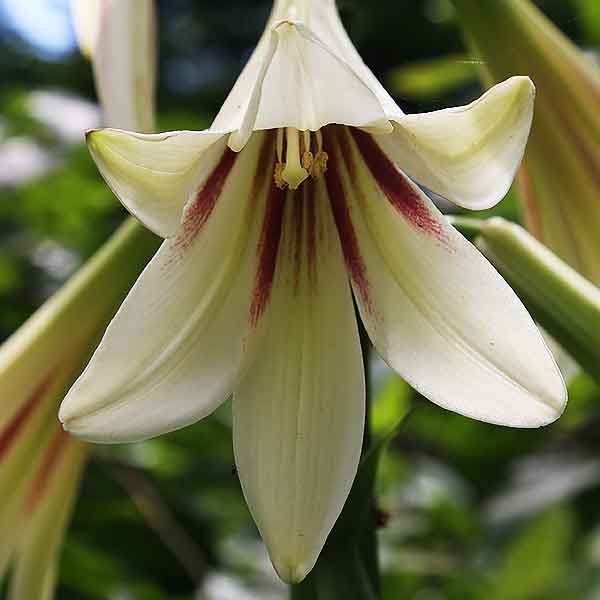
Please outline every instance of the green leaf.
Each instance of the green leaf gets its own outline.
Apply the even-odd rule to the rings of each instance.
[[[502,563],[492,578],[491,589],[488,596],[489,600],[530,600],[568,597],[568,589],[565,583],[569,552],[569,545],[574,535],[574,525],[571,513],[565,508],[553,508],[543,514],[525,528],[521,534],[507,547]]]
[[[464,86],[477,80],[477,64],[466,56],[458,54],[414,62],[397,68],[391,72],[388,78],[388,85],[391,91],[400,96],[409,99],[419,101],[430,100],[456,91]]]

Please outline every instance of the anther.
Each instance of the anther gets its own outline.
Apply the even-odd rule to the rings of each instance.
[[[324,150],[319,150],[314,158],[312,167],[310,173],[313,178],[318,178],[324,175],[327,171],[328,155]]]
[[[314,161],[314,157],[311,151],[305,151],[302,156],[302,162],[301,160],[302,167],[310,173],[311,173],[313,167]]]
[[[288,185],[286,181],[284,180],[283,173],[285,166],[282,162],[276,162],[275,168],[273,177],[275,185],[278,189],[282,190],[286,189]]]

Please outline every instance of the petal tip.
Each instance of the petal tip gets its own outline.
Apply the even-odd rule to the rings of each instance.
[[[313,569],[316,559],[309,561],[302,561],[291,559],[290,558],[277,560],[272,556],[272,562],[276,572],[281,580],[291,585],[301,583]]]

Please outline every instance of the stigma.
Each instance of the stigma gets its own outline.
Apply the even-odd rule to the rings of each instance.
[[[328,154],[323,150],[323,138],[319,129],[315,132],[307,131],[301,132],[294,128],[287,128],[277,130],[276,153],[276,161],[274,173],[274,184],[280,189],[297,190],[303,182],[310,178],[319,178],[327,171]]]

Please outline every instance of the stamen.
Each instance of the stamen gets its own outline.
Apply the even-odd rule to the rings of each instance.
[[[277,130],[277,140],[276,145],[277,159],[278,163],[283,163],[283,150],[284,134],[284,130],[281,128]]]
[[[315,135],[317,142],[317,149],[318,153],[322,151],[323,149],[323,136],[321,130],[316,130]]]
[[[313,132],[316,140],[316,155],[313,151],[315,144],[312,140],[313,131],[306,130],[301,132],[293,128],[277,129],[276,148],[276,161],[274,171],[274,182],[276,187],[282,190],[287,189],[296,190],[309,177],[317,178],[323,176],[327,169],[328,154],[323,151],[323,137],[320,131]],[[285,163],[283,158],[285,152]]]
[[[328,158],[329,158],[327,153],[321,150],[317,154],[314,159],[311,171],[311,176],[315,178],[319,178],[325,174],[327,170]]]
[[[284,180],[283,173],[285,168],[285,164],[281,162],[277,162],[275,166],[274,174],[273,179],[274,177],[274,182],[277,188],[281,190],[285,190],[289,184]]]
[[[304,152],[310,152],[311,148],[311,132],[308,130],[304,130],[303,132],[304,148]]]
[[[301,183],[309,177],[308,171],[302,166],[300,158],[300,148],[299,131],[293,128],[287,128],[287,132],[286,165],[282,172],[282,177],[289,185],[290,189],[295,190],[299,187]]]

